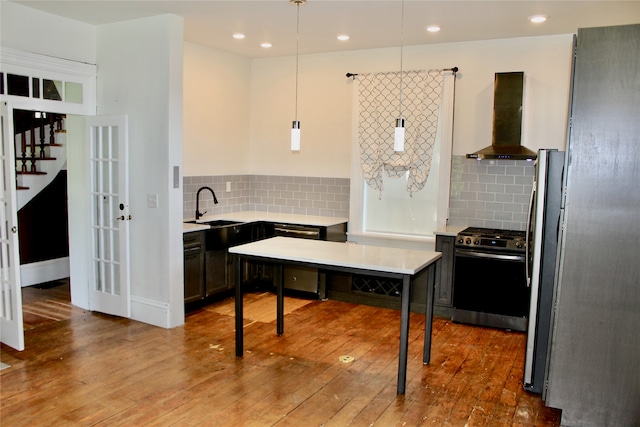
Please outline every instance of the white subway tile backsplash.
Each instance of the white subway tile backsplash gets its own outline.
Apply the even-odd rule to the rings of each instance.
[[[468,191],[485,192],[487,191],[487,184],[483,183],[465,183],[465,187],[466,187]]]
[[[193,218],[195,211],[195,194],[200,186],[207,185],[214,189],[220,204],[214,205],[210,194],[201,193],[201,210],[214,214],[247,210],[341,217],[348,217],[350,205],[350,180],[346,178],[316,177],[294,177],[271,175],[225,175],[221,176],[198,176],[184,177],[183,218]],[[524,230],[526,225],[529,197],[533,183],[534,167],[532,162],[507,160],[479,161],[461,156],[453,156],[452,163],[449,212],[449,224]],[[226,182],[231,182],[231,193],[226,193]]]
[[[495,193],[495,201],[497,202],[501,202],[512,203],[514,200],[514,195],[511,194]]]
[[[461,176],[462,181],[465,182],[477,182],[478,180],[478,174],[468,173],[463,173]]]
[[[201,213],[206,210],[208,214],[218,214],[246,210],[340,217],[349,217],[350,182],[349,178],[283,176],[273,175],[225,175],[221,176],[196,176],[184,177],[183,190],[183,219],[193,218],[195,213],[195,198],[197,190],[204,185],[210,186],[214,191],[219,201],[218,205],[213,204],[213,200],[209,193],[201,193],[200,209]],[[231,182],[231,192],[226,192],[226,182]]]
[[[467,159],[463,156],[453,156],[452,165],[449,219],[449,225],[470,226],[505,229],[524,230],[526,226],[529,199],[529,195],[533,184],[534,168],[533,162],[510,160],[483,160]]]
[[[493,165],[487,168],[487,174],[494,175],[504,175],[507,167],[503,166]]]
[[[505,193],[514,194],[514,195],[519,194],[524,194],[524,186],[522,185],[506,185],[505,188]]]
[[[498,175],[500,176],[496,176],[496,183],[501,184],[514,184],[515,180],[515,177],[511,175]]]
[[[501,193],[505,193],[505,185],[503,184],[487,184],[487,192],[491,192],[501,194]]]
[[[495,201],[495,197],[496,195],[494,193],[478,192],[477,195],[478,200],[487,201]]]
[[[479,174],[478,177],[477,181],[483,183],[491,184],[496,182],[496,175],[486,174]]]

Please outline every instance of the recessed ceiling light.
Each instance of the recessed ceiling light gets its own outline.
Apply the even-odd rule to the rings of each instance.
[[[548,16],[542,15],[533,15],[535,16],[530,16],[528,19],[533,23],[542,23],[546,21],[547,17]]]
[[[236,39],[244,39],[245,37],[245,35],[241,33],[235,33],[234,35],[233,33],[233,38]]]
[[[272,47],[272,44],[268,42],[264,42],[259,45],[264,48],[268,48]]]
[[[339,35],[338,34],[337,39],[341,41],[345,41],[349,40],[350,37],[347,35]]]
[[[435,25],[430,25],[426,27],[425,27],[428,32],[432,32],[433,33],[440,31],[441,28],[439,26]]]

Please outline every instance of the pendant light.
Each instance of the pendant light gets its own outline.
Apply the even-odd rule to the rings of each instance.
[[[300,5],[306,3],[306,0],[290,0],[290,3],[296,6],[297,10],[296,33],[296,59],[295,82],[295,115],[293,123],[292,121],[291,138],[291,151],[300,151],[300,123],[297,118],[298,106],[298,78],[299,70],[298,72],[299,52],[299,9]]]
[[[399,111],[399,117],[396,119],[394,133],[394,151],[399,152],[403,152],[405,143],[405,121],[402,116],[403,86],[403,41],[404,19],[404,0],[402,0],[401,13],[401,32],[400,55],[400,94],[399,98],[400,102]]]

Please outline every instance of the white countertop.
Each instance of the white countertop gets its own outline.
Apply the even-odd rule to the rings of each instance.
[[[438,235],[455,236],[461,231],[469,227],[465,225],[463,226],[447,226],[443,229],[439,229],[434,232],[434,234]]]
[[[229,248],[229,253],[268,258],[279,260],[305,262],[321,265],[354,268],[384,272],[406,274],[415,274],[441,257],[441,252],[436,252],[394,248],[327,241],[291,238],[285,237],[275,237]]]
[[[200,218],[197,224],[187,223],[183,223],[183,233],[205,230],[210,227],[204,223],[211,221],[219,220],[234,221],[246,223],[264,221],[268,222],[294,224],[313,226],[331,226],[348,222],[348,218],[319,216],[303,215],[279,213],[252,211],[242,211],[232,213],[212,215],[207,215]]]
[[[210,228],[208,225],[204,224],[199,224],[183,223],[183,233],[185,233],[199,231],[205,230]]]

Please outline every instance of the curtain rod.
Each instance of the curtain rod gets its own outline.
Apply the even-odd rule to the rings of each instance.
[[[440,71],[451,71],[455,74],[458,72],[459,68],[457,67],[454,67],[450,68],[443,69]],[[346,75],[347,78],[354,78],[359,75],[357,73],[353,73],[347,72]]]

